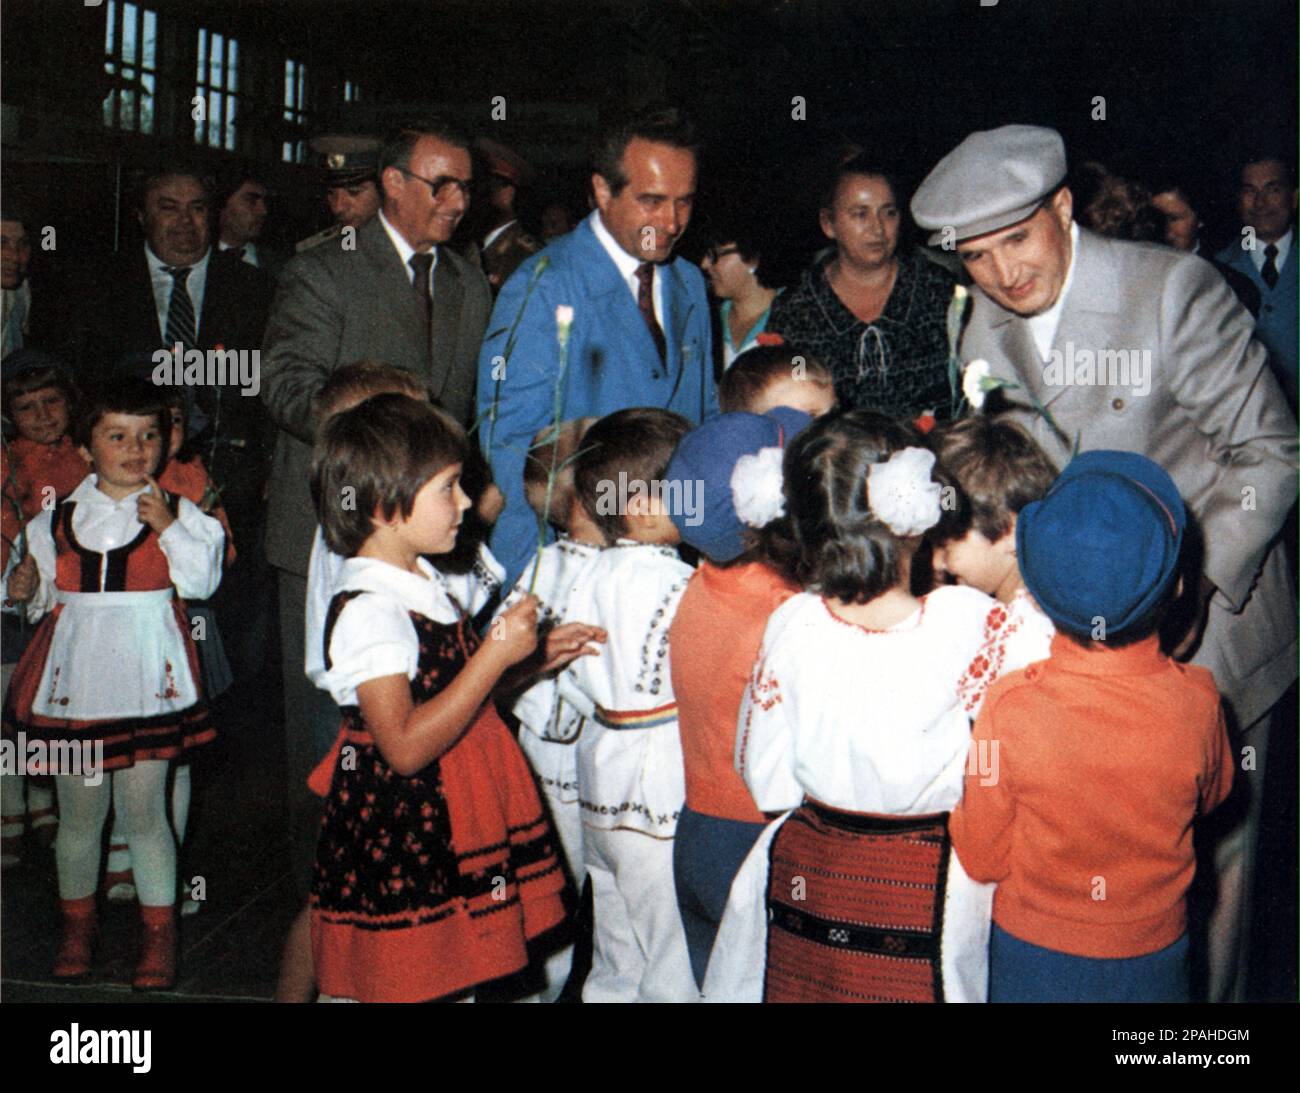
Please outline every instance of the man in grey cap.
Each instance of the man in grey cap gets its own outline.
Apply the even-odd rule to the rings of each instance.
[[[1010,385],[1008,403],[1058,466],[1068,460],[1072,447],[1130,450],[1151,457],[1173,477],[1201,528],[1203,551],[1195,621],[1178,652],[1211,669],[1239,733],[1239,782],[1247,799],[1215,847],[1220,897],[1208,928],[1209,998],[1240,997],[1247,920],[1270,712],[1296,678],[1295,594],[1278,536],[1297,491],[1297,425],[1267,364],[1267,352],[1252,338],[1253,320],[1209,263],[1164,247],[1102,238],[1075,225],[1062,138],[1053,129],[1012,125],[970,135],[934,168],[913,197],[911,209],[932,245],[954,250],[974,282],[972,311],[961,344],[961,361],[990,373],[983,386]],[[1031,395],[1043,412],[1030,410],[1016,388]]]

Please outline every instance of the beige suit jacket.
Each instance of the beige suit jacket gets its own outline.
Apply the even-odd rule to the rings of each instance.
[[[1020,419],[1059,466],[1067,460],[1076,436],[1081,450],[1116,449],[1142,453],[1162,465],[1175,481],[1204,538],[1203,570],[1216,587],[1203,640],[1193,662],[1209,667],[1239,725],[1249,727],[1275,703],[1296,676],[1296,592],[1277,536],[1297,495],[1297,426],[1253,332],[1252,318],[1209,262],[1160,246],[1116,241],[1080,230],[1073,276],[1048,362],[1041,359],[1025,320],[1003,309],[975,288],[973,310],[961,344],[961,360],[987,359],[994,375],[1028,390],[1046,407],[1064,435],[1055,434],[1020,389],[1005,392]]]

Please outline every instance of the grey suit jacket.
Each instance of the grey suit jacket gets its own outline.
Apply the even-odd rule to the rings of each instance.
[[[344,236],[300,253],[286,264],[279,280],[267,327],[262,358],[262,395],[279,430],[270,481],[267,556],[276,567],[305,576],[316,519],[309,492],[310,447],[315,431],[313,399],[335,368],[365,358],[379,359],[417,375],[455,418],[467,424],[473,413],[478,351],[491,309],[491,295],[484,276],[445,246],[438,249],[431,330],[426,331],[421,302],[412,286],[410,275],[377,216],[357,230],[354,249],[344,249]]]
[[[1297,424],[1267,363],[1267,352],[1252,336],[1254,322],[1216,270],[1206,262],[1161,246],[1116,241],[1081,230],[1073,277],[1048,362],[1042,362],[1026,323],[973,288],[974,308],[960,348],[963,362],[985,358],[995,376],[1026,387],[1050,412],[1064,436],[1055,435],[1039,413],[1021,408],[1017,416],[1059,466],[1065,462],[1076,435],[1082,450],[1104,448],[1140,452],[1162,465],[1175,481],[1204,537],[1203,571],[1216,584],[1205,635],[1193,662],[1209,667],[1238,723],[1245,728],[1264,714],[1296,677],[1296,595],[1277,536],[1297,495]],[[1008,401],[1023,408],[1027,402],[1022,391],[1009,390]]]

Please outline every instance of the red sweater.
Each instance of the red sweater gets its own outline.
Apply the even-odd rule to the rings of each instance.
[[[705,815],[761,824],[766,819],[756,807],[746,785],[734,768],[734,748],[739,708],[761,644],[767,622],[772,612],[800,589],[766,566],[757,562],[722,568],[702,559],[680,602],[669,634],[672,683],[678,704],[678,717],[685,768],[686,805],[694,811]]]
[[[3,506],[0,510],[0,525],[4,538],[1,549],[0,565],[7,564],[10,545],[16,542],[24,521],[29,521],[41,512],[48,496],[49,501],[67,496],[91,470],[67,435],[54,444],[42,444],[19,437],[8,443],[0,453],[0,480],[3,484]],[[52,493],[47,495],[45,487],[52,487]]]
[[[1060,634],[1053,639],[1050,658],[1002,678],[990,689],[974,731],[974,761],[968,763],[964,799],[951,816],[950,831],[961,863],[974,880],[998,882],[992,919],[1015,938],[1055,951],[1092,958],[1124,958],[1152,953],[1176,941],[1186,930],[1185,896],[1195,871],[1192,830],[1195,817],[1216,807],[1229,793],[1234,770],[1218,693],[1209,670],[1175,663],[1160,652],[1156,636],[1124,648],[1083,648]]]

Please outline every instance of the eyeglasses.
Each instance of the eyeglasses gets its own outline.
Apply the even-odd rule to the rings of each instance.
[[[739,249],[736,245],[726,247],[710,247],[705,253],[705,257],[711,264],[715,264],[722,258],[731,255],[739,253]]]
[[[451,197],[453,190],[458,190],[468,201],[471,191],[471,180],[465,180],[446,175],[440,176],[434,179],[429,179],[410,171],[405,168],[397,167],[401,173],[411,178],[419,180],[429,187],[435,201],[445,201]]]

